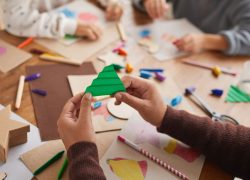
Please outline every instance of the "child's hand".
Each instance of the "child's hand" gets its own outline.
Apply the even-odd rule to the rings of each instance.
[[[106,13],[106,19],[110,21],[115,21],[120,19],[123,13],[123,10],[121,6],[117,3],[111,3],[107,6]]]
[[[203,49],[204,51],[205,39],[204,35],[200,34],[191,34],[187,35],[172,43],[181,51],[183,51],[191,53],[200,53]]]
[[[69,100],[64,107],[60,116],[57,123],[58,127],[58,131],[61,138],[64,144],[66,149],[67,149],[74,144],[82,141],[91,142],[95,143],[95,135],[92,124],[91,115],[91,102],[92,98],[91,94],[85,94],[83,97],[83,94],[78,94]]]
[[[123,83],[127,90],[127,93],[121,92],[116,93],[115,96],[116,100],[116,104],[120,104],[122,102],[126,103],[132,107],[137,110],[144,119],[157,127],[161,125],[164,115],[166,111],[167,107],[164,103],[158,91],[155,86],[148,81],[140,78],[128,76],[124,76],[122,79]]]
[[[166,0],[144,0],[144,5],[146,9],[147,12],[151,18],[160,18],[164,16],[164,14],[168,8],[169,7],[167,3],[166,4]]]
[[[97,26],[93,24],[87,24],[80,22],[79,21],[75,35],[79,37],[85,37],[91,40],[97,40],[102,34],[102,33],[101,29]]]

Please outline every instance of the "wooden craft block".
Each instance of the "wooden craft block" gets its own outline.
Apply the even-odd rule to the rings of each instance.
[[[26,124],[12,120],[10,118],[11,110],[10,106],[9,106],[4,109],[0,111],[0,125],[1,123],[0,130],[0,161],[6,162],[8,153],[9,146],[10,147],[21,144],[27,142],[27,134],[30,130],[30,128],[28,124]]]
[[[20,156],[21,161],[26,165],[29,170],[33,173],[45,163],[55,155],[59,152],[64,150],[65,151],[63,157],[59,159],[59,160],[52,164],[42,172],[38,175],[37,174],[36,179],[40,180],[51,179],[57,179],[58,172],[59,172],[63,163],[67,153],[66,152],[63,144],[61,140],[52,140],[54,141],[49,141],[40,146],[37,147],[25,153]],[[64,180],[68,179],[68,173],[67,168],[62,178]]]

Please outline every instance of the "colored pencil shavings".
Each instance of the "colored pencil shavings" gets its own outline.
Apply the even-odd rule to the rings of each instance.
[[[92,110],[94,110],[102,106],[102,102],[100,101],[96,102],[94,102],[91,107]]]
[[[140,71],[140,77],[145,78],[143,79],[148,79],[152,77],[152,73],[151,73],[147,71]]]
[[[31,91],[36,94],[40,95],[41,96],[47,96],[47,92],[45,90],[37,89],[32,89]]]
[[[212,72],[215,77],[219,77],[220,76],[222,72],[220,67],[216,66],[212,68]]]
[[[126,66],[125,70],[126,68],[126,73],[131,73],[133,70],[133,66],[131,64],[127,63]]]
[[[223,94],[223,90],[219,89],[212,89],[211,92],[212,95],[217,97],[221,97]]]
[[[126,90],[122,82],[118,76],[115,70],[113,65],[109,65],[109,66],[104,67],[104,69],[99,73],[97,78],[93,80],[92,84],[86,88],[85,94],[86,93],[90,93],[93,95],[91,96],[96,96],[111,95],[116,93],[117,92],[125,92]]]
[[[196,88],[192,86],[185,89],[185,94],[186,96],[192,94],[196,89]]]
[[[34,73],[36,74],[32,74],[26,77],[25,78],[26,83],[28,81],[32,81],[37,79],[41,77],[41,74],[39,73]]]
[[[171,100],[171,103],[170,103],[172,107],[175,107],[179,105],[182,101],[182,96],[180,95],[178,96],[177,96]]]
[[[165,80],[167,78],[164,76],[165,75],[159,72],[155,72],[155,79],[161,82]]]
[[[238,88],[237,86],[231,85],[228,92],[226,100],[226,102],[231,102],[235,103],[242,102],[250,102],[250,95],[249,95],[243,91]]]

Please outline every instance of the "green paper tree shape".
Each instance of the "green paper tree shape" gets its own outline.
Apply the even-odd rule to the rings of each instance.
[[[96,96],[111,95],[117,92],[126,92],[126,88],[124,86],[122,82],[118,76],[115,70],[113,65],[109,65],[109,66],[104,67],[104,69],[99,73],[97,78],[93,80],[91,85],[87,87],[85,93],[90,93],[93,95],[91,96]]]
[[[250,95],[249,95],[241,90],[236,86],[231,85],[227,95],[226,102],[250,102]]]

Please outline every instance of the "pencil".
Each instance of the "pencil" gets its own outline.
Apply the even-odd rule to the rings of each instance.
[[[20,76],[18,87],[16,99],[15,108],[18,109],[20,108],[22,96],[23,94],[24,84],[25,80],[25,76],[21,75],[23,76]]]
[[[118,32],[122,41],[127,41],[127,38],[123,27],[121,23],[119,22],[117,22],[116,25]]]
[[[56,179],[60,180],[62,177],[68,165],[68,161],[66,157],[65,159],[60,170],[58,174],[58,178]]]
[[[17,47],[21,49],[22,48],[30,44],[31,42],[32,44],[33,39],[34,38],[30,37],[28,38],[20,44],[17,46]]]
[[[50,54],[49,53],[45,53],[39,56],[39,58],[43,60],[52,61],[62,63],[74,65],[80,66],[82,64],[73,61],[69,59],[62,56]]]
[[[161,160],[147,151],[135,144],[129,140],[125,138],[122,136],[118,136],[119,137],[117,139],[121,142],[126,144],[143,155],[156,163],[161,166],[165,169],[169,171],[176,176],[182,179],[187,180],[189,179],[186,175],[182,173],[175,169],[165,162]]]
[[[212,70],[214,67],[211,65],[203,63],[199,63],[195,61],[187,60],[183,60],[182,62],[186,64],[194,66],[199,67],[206,69],[208,69]],[[238,73],[227,69],[223,67],[220,67],[222,73],[227,74],[234,76],[238,75],[236,74]]]
[[[64,151],[61,151],[58,153],[50,159],[44,164],[36,170],[33,174],[35,176],[39,174],[47,168],[52,164],[62,157],[64,153]]]

